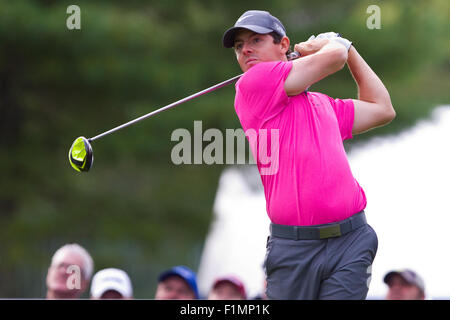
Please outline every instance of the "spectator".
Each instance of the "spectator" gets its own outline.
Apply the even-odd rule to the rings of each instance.
[[[386,296],[386,300],[425,300],[425,288],[423,279],[419,275],[413,271],[409,269],[405,269],[398,271],[392,271],[386,274],[384,278],[384,282],[389,286],[388,292]]]
[[[217,279],[214,283],[208,296],[208,300],[246,300],[247,296],[244,284],[238,277],[234,276],[224,276],[226,277],[221,277]]]
[[[46,279],[47,292],[46,297],[48,299],[77,299],[85,292],[89,285],[93,270],[93,261],[88,251],[79,245],[74,243],[75,244],[67,244],[57,250],[53,255]]]
[[[156,290],[155,299],[158,300],[174,300],[179,299],[184,300],[199,299],[198,287],[197,286],[196,274],[192,270],[185,266],[176,266],[172,268],[161,273],[158,278],[158,285]]]
[[[122,270],[113,268],[108,268],[99,271],[95,274],[92,280],[91,291],[91,299],[133,299],[133,291],[131,281],[127,273]]]

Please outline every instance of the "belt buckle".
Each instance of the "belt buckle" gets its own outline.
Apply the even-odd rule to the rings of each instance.
[[[319,227],[319,238],[322,239],[334,237],[338,237],[342,235],[340,225],[338,224],[335,225],[322,227]]]

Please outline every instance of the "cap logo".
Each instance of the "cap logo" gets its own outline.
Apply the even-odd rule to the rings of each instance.
[[[239,23],[245,19],[249,17],[253,16],[255,15],[250,14],[252,15],[247,15],[242,17],[238,19],[236,23]]]
[[[110,281],[121,284],[123,283],[122,279],[121,279],[114,277],[106,277],[102,280],[106,281]]]

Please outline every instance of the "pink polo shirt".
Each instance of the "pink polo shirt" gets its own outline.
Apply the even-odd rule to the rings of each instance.
[[[343,220],[364,209],[366,205],[366,198],[364,192],[352,174],[343,144],[343,140],[352,138],[352,129],[354,117],[354,105],[351,99],[334,99],[324,94],[316,92],[304,92],[295,96],[288,97],[284,89],[284,83],[292,67],[292,62],[273,61],[260,63],[249,69],[236,84],[235,109],[245,133],[258,132],[256,145],[249,140],[251,149],[259,170],[264,188],[268,216],[273,223],[288,225],[312,225],[329,223]]]

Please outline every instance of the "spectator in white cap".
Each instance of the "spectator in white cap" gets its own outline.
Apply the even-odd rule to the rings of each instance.
[[[423,279],[415,272],[409,269],[403,269],[405,270],[392,271],[386,274],[384,278],[384,282],[388,285],[389,288],[386,296],[386,300],[425,300],[425,288]]]
[[[95,275],[92,280],[91,291],[91,299],[133,299],[133,291],[131,281],[129,277],[125,271],[119,269],[113,268],[109,268],[98,271]]]

